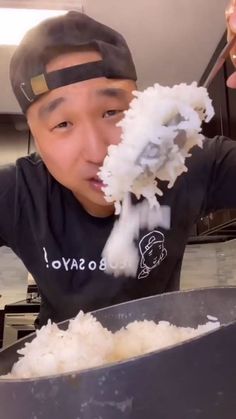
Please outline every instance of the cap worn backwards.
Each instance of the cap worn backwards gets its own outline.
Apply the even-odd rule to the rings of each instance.
[[[89,79],[99,77],[104,77],[118,79],[126,79],[137,80],[136,71],[130,51],[124,38],[119,33],[82,13],[74,11],[70,11],[65,15],[48,19],[42,22],[32,29],[28,31],[13,55],[10,65],[10,79],[13,90],[24,114],[31,104],[35,102],[42,95],[53,89],[70,84]],[[86,47],[91,47],[98,51],[101,55],[102,59],[98,61],[73,66],[50,72],[46,72],[46,66],[48,62],[48,51],[62,47],[67,48]]]

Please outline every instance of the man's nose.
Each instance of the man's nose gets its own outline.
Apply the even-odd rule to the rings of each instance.
[[[101,165],[107,153],[107,149],[109,144],[109,140],[106,134],[102,128],[97,124],[93,124],[89,123],[84,127],[83,134],[83,156],[86,161],[96,164]]]

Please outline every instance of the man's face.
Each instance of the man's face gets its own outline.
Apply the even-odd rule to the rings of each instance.
[[[135,82],[128,80],[112,80],[101,77],[58,88],[48,93],[31,105],[27,113],[28,122],[36,144],[37,149],[49,171],[55,179],[71,191],[89,213],[96,216],[107,216],[113,212],[113,205],[107,203],[101,189],[103,185],[97,176],[98,170],[104,160],[109,145],[119,143],[121,131],[116,125],[123,117],[123,112],[127,109],[132,98],[132,92],[136,87]],[[48,72],[71,66],[101,59],[99,53],[94,51],[73,52],[60,55],[49,62],[47,68]]]

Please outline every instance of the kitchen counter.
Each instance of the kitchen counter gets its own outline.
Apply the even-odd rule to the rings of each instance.
[[[203,287],[236,285],[236,238],[230,241],[211,243],[200,243],[189,245],[187,245],[183,261],[181,276],[181,289],[187,289]]]

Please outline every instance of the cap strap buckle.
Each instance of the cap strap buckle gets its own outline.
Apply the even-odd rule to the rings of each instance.
[[[27,100],[31,103],[34,101],[34,98],[30,97],[29,96],[27,93],[26,89],[27,87],[27,83],[23,82],[21,82],[20,85],[20,89],[24,95]]]
[[[41,75],[35,76],[30,79],[30,83],[34,94],[36,96],[40,95],[49,91],[49,87],[48,87],[46,79],[44,74],[42,73]]]

